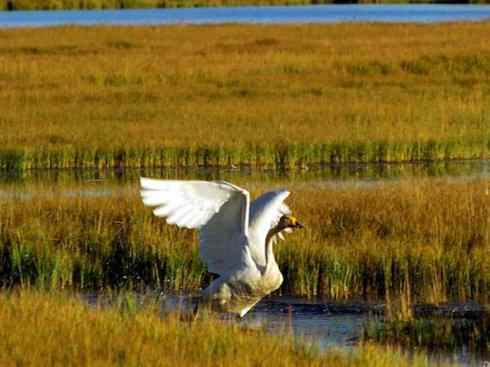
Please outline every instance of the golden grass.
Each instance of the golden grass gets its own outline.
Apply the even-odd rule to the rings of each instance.
[[[395,300],[402,293],[409,303],[472,299],[487,303],[490,287],[489,199],[487,180],[453,182],[417,179],[371,187],[343,188],[333,190],[320,184],[288,184],[292,194],[288,201],[297,216],[306,223],[307,229],[287,237],[287,241],[276,246],[279,263],[286,279],[280,292],[311,296],[316,295],[337,299],[356,297],[383,297],[390,301]],[[144,208],[132,183],[122,190],[116,188],[114,197],[73,196],[73,192],[88,186],[68,187],[62,185],[46,187],[28,186],[24,189],[34,197],[5,200],[0,204],[0,278],[5,285],[23,284],[54,288],[66,287],[85,288],[123,287],[136,288],[150,286],[166,290],[189,291],[198,289],[209,281],[204,267],[198,259],[196,231],[178,229],[153,216],[149,208]],[[286,185],[280,182],[270,184],[247,182],[243,179],[235,181],[256,194],[272,188]]]
[[[181,321],[174,315],[161,317],[158,304],[149,305],[132,314],[111,308],[96,308],[88,306],[76,298],[57,293],[51,294],[25,290],[13,293],[5,292],[0,293],[0,364],[6,367],[23,365],[30,366],[227,366],[349,366],[381,367],[386,366],[429,366],[428,356],[418,352],[408,357],[395,348],[383,348],[367,345],[349,354],[337,351],[324,352],[298,343],[289,338],[271,336],[262,331],[252,331],[241,328],[238,324],[221,322],[211,318],[191,323]]]
[[[0,127],[3,133],[0,139],[0,166],[4,168],[95,166],[227,165],[240,163],[287,167],[294,164],[381,161],[406,161],[488,157],[490,125],[488,82],[490,73],[490,22],[421,25],[407,24],[264,25],[165,26],[157,27],[69,27],[0,30]]]

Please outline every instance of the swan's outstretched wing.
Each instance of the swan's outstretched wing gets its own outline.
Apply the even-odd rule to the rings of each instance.
[[[195,181],[161,180],[141,178],[141,195],[145,205],[157,207],[152,212],[157,216],[166,218],[168,224],[175,224],[180,227],[200,229],[200,252],[202,260],[206,263],[210,272],[218,274],[222,274],[231,269],[240,261],[244,253],[243,249],[247,241],[243,240],[248,236],[248,226],[250,199],[247,191],[224,181],[217,182]]]
[[[253,260],[258,264],[264,267],[266,262],[265,251],[265,239],[268,232],[277,225],[281,216],[290,214],[292,212],[284,202],[291,192],[284,190],[279,191],[269,192],[262,195],[250,204],[250,227],[249,231],[250,245],[250,250]],[[281,232],[277,235],[281,238],[283,238]]]

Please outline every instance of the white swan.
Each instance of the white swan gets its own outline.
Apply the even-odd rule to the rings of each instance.
[[[221,311],[237,314],[242,317],[262,298],[280,287],[283,279],[273,253],[273,245],[277,237],[283,238],[282,233],[289,232],[294,228],[303,228],[302,224],[290,215],[290,210],[283,202],[290,193],[284,190],[266,193],[251,203],[248,191],[227,182],[161,180],[141,178],[141,196],[145,205],[156,207],[153,212],[156,216],[166,217],[167,223],[182,227],[199,229],[200,254],[209,271],[220,276],[201,292],[201,303],[206,302]]]

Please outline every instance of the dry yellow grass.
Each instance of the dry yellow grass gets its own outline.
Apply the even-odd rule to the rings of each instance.
[[[488,156],[490,125],[488,82],[490,73],[490,22],[421,25],[401,24],[274,25],[226,25],[147,27],[61,27],[42,29],[0,30],[0,115],[2,165],[13,168],[37,166],[129,165],[261,163],[276,164],[282,160],[318,162],[479,158]]]
[[[407,356],[395,348],[384,348],[367,345],[349,354],[336,351],[321,353],[317,349],[302,345],[287,337],[273,337],[262,331],[252,331],[241,328],[238,324],[225,323],[212,319],[198,321],[191,324],[181,321],[174,315],[161,317],[157,304],[152,304],[134,313],[111,309],[90,308],[79,300],[59,293],[49,294],[24,290],[13,294],[6,292],[0,293],[0,364],[6,367],[23,365],[30,366],[221,366],[333,366],[371,367],[398,366],[429,366],[429,360],[426,354],[418,353]]]

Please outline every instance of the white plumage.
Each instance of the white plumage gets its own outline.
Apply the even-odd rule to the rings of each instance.
[[[294,228],[303,226],[293,217],[289,217],[290,209],[283,203],[289,194],[286,190],[266,193],[251,203],[248,191],[224,181],[209,182],[205,181],[193,181],[161,180],[141,178],[141,196],[145,205],[155,207],[153,212],[156,216],[165,217],[168,223],[182,227],[199,229],[200,253],[202,259],[208,267],[208,271],[220,275],[209,286],[202,291],[202,300],[216,306],[221,310],[238,314],[243,317],[261,298],[280,287],[283,279],[274,257],[272,247],[277,237],[282,237],[282,232],[289,232]]]

